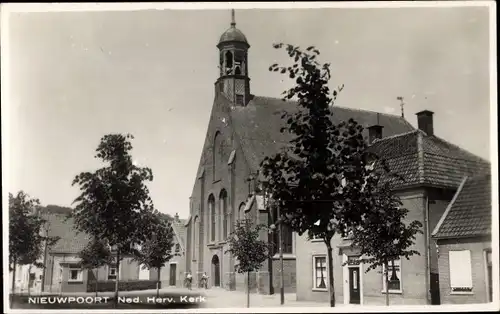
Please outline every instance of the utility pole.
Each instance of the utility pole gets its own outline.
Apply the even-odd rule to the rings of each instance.
[[[284,303],[284,271],[283,250],[283,239],[282,230],[283,232],[282,223],[280,219],[278,235],[279,247],[280,272],[280,304],[283,305]],[[280,208],[278,205],[277,212],[278,220],[281,216],[280,215]]]

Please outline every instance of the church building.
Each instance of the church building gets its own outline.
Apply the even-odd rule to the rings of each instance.
[[[282,125],[281,113],[285,108],[289,112],[299,109],[296,103],[276,98],[258,96],[251,93],[250,75],[248,71],[250,45],[246,37],[236,26],[233,10],[231,26],[221,36],[217,46],[219,53],[219,77],[216,81],[213,106],[190,200],[190,216],[186,224],[186,270],[192,272],[195,287],[204,272],[209,276],[209,286],[232,290],[246,290],[246,276],[235,273],[235,258],[224,252],[228,249],[226,240],[238,220],[247,217],[256,223],[271,225],[277,214],[268,212],[262,196],[256,192],[256,176],[263,158],[276,153],[290,141],[290,135],[279,131]],[[456,180],[471,172],[489,172],[489,163],[433,135],[433,113],[427,110],[417,113],[419,128],[413,127],[404,116],[333,106],[332,122],[337,123],[353,118],[365,128],[365,137],[378,151],[389,155],[391,164],[411,179],[407,185],[401,186],[402,196],[417,205],[410,204],[410,218],[426,221],[425,234],[417,243],[423,255],[415,259],[418,269],[403,264],[402,273],[392,272],[405,278],[398,288],[389,287],[390,293],[394,292],[399,300],[409,298],[415,303],[431,303],[428,291],[439,291],[436,250],[431,248],[430,234],[456,190]],[[284,277],[285,292],[296,292],[299,300],[327,300],[325,245],[302,237],[285,228],[283,237]],[[363,277],[361,266],[340,267],[343,261],[357,257],[356,253],[341,239],[335,239],[336,256],[334,260],[336,294],[343,303],[370,303],[368,298],[383,298],[382,278],[375,271]],[[280,265],[277,253],[250,277],[251,291],[265,294],[278,293],[280,286]],[[262,232],[261,239],[276,244],[276,233]],[[425,175],[419,171],[429,168]]]

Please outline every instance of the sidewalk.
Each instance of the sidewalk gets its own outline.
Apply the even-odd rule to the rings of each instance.
[[[205,293],[207,301],[203,305],[204,308],[247,308],[247,294],[243,291],[230,291],[219,288],[212,288],[205,290]],[[325,302],[316,302],[296,301],[296,293],[285,293],[285,303],[282,307],[280,303],[280,294],[266,295],[252,293],[250,296],[250,307],[253,308],[287,307],[329,307],[329,304]]]

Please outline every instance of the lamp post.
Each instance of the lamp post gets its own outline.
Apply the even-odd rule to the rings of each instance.
[[[284,270],[283,247],[283,226],[280,214],[280,208],[278,205],[277,210],[277,216],[272,218],[273,222],[270,228],[272,232],[277,232],[278,238],[278,250],[279,254],[280,272],[280,304],[283,305],[284,303]]]
[[[278,232],[278,247],[280,267],[280,304],[283,305],[284,303],[284,270],[283,247],[283,229],[281,221],[280,210],[279,205],[277,208],[277,214],[275,218],[273,214],[272,209],[269,204],[271,198],[268,193],[266,183],[265,181],[261,181],[261,193],[263,194],[264,204],[264,208],[268,210],[268,215],[270,226],[270,233]],[[273,272],[273,258],[271,255],[269,262],[270,288],[270,293],[274,295]],[[278,230],[275,229],[277,224]]]

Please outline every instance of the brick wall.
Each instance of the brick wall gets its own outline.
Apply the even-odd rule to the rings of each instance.
[[[414,256],[409,261],[404,259],[401,261],[402,277],[402,294],[390,294],[390,304],[427,304],[425,240],[424,235],[418,235],[414,248],[420,252],[422,256]],[[305,235],[297,238],[296,248],[297,252],[297,299],[304,301],[315,301],[328,302],[329,296],[328,291],[313,291],[313,255],[327,256],[326,245],[320,240],[308,241]],[[333,255],[334,286],[337,303],[348,303],[348,279],[346,267],[342,267],[343,259],[343,254],[352,254],[345,250],[339,249],[341,238],[337,236],[332,239]],[[362,296],[362,302],[366,304],[383,303],[386,295],[382,293],[383,285],[381,269],[374,269],[365,274],[366,265],[362,265],[360,280]],[[409,208],[408,221],[423,220],[424,196],[423,191],[408,191],[400,195],[404,207]]]
[[[234,274],[234,259],[227,254],[220,253],[221,248],[227,249],[222,232],[223,228],[221,224],[223,217],[217,217],[216,232],[216,241],[210,246],[211,226],[207,203],[209,195],[213,195],[215,199],[215,208],[219,212],[219,195],[222,190],[227,191],[228,195],[227,203],[229,231],[238,218],[238,211],[241,203],[248,202],[249,194],[253,190],[253,186],[249,186],[247,179],[251,172],[241,148],[230,130],[230,122],[226,106],[215,101],[213,108],[205,141],[198,175],[204,168],[204,175],[202,179],[197,179],[193,188],[192,197],[191,217],[199,216],[201,220],[200,227],[200,251],[197,261],[192,261],[192,268],[195,281],[197,285],[198,277],[195,272],[201,273],[206,272],[210,277],[210,283],[213,284],[213,274],[211,262],[214,255],[218,255],[221,268],[221,284],[225,289],[245,290],[244,276],[240,274]],[[295,284],[295,261],[285,261],[285,274],[287,290],[293,291]],[[264,280],[267,263],[262,268],[259,275],[251,275],[250,283],[255,286],[254,290],[257,290],[257,282],[268,282],[266,287],[259,290],[269,290],[269,279]],[[224,143],[222,151],[218,148],[213,149],[215,132],[220,132],[220,143]],[[215,168],[217,172],[214,177],[212,164],[214,151],[218,159],[222,158],[222,162]],[[259,217],[254,205],[254,209],[247,216],[257,221]],[[227,164],[230,155],[234,149],[235,157],[231,166]],[[192,250],[193,238],[186,245],[186,250]],[[231,287],[231,278],[234,278],[234,287]]]
[[[484,251],[491,248],[491,239],[458,239],[454,240],[438,240],[439,255],[438,259],[440,282],[440,290],[441,304],[459,304],[482,303],[488,302],[487,297],[487,284],[485,262]],[[452,294],[450,284],[449,259],[449,250],[471,250],[472,278],[473,290],[471,294]]]

